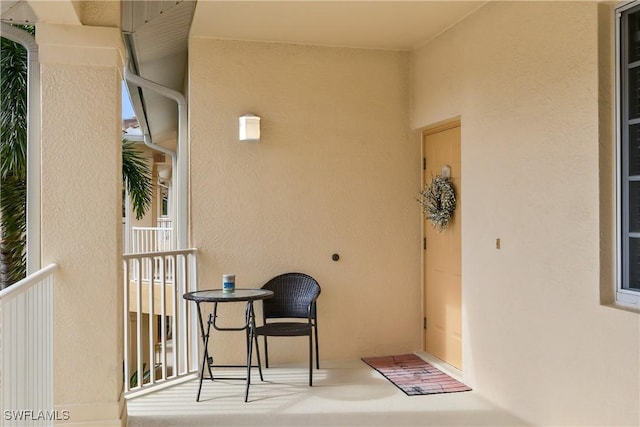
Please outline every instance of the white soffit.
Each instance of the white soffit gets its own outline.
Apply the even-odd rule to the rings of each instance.
[[[58,0],[54,1],[38,0],[34,1],[18,0],[1,0],[0,17],[4,22],[13,23],[24,23],[45,22],[59,24],[80,25],[81,23],[78,13],[79,3],[68,0]]]
[[[486,1],[268,1],[220,1],[198,0],[191,30],[191,37],[260,41],[363,48],[399,50],[410,50],[435,37],[484,5]]]
[[[26,1],[20,0],[2,0],[0,3],[0,18],[3,22],[10,23],[28,23],[37,21],[37,17]]]

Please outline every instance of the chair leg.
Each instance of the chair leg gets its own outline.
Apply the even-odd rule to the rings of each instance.
[[[315,345],[316,363],[316,369],[319,369],[319,348],[318,339],[317,320],[316,323],[314,327],[315,335]]]
[[[269,368],[268,349],[267,340],[267,336],[265,335],[263,336],[264,340],[265,356],[265,367],[268,368]]]
[[[313,338],[311,332],[309,335],[309,386],[312,386],[313,362],[313,347],[312,342]]]

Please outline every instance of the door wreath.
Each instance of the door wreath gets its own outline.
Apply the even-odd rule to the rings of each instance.
[[[450,177],[439,175],[431,177],[431,182],[420,192],[418,202],[423,208],[424,213],[438,232],[442,232],[447,226],[456,208],[456,197],[454,187]]]

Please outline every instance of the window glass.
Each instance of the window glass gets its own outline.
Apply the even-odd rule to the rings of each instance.
[[[640,124],[636,124],[629,127],[628,146],[628,159],[629,175],[634,176],[640,176]]]
[[[628,57],[630,63],[640,60],[640,14],[636,12],[628,15]]]
[[[629,238],[629,278],[627,286],[624,287],[624,289],[631,289],[640,291],[640,238]]]
[[[629,70],[628,75],[628,101],[629,99],[628,118],[630,120],[640,118],[640,67],[634,67]]]

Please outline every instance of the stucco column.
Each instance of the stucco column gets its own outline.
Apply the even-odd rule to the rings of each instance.
[[[70,420],[62,424],[113,426],[122,426],[124,409],[122,394],[123,374],[122,306],[121,141],[121,73],[123,61],[123,45],[118,28],[41,24],[37,30],[37,40],[40,46],[42,93],[42,232],[43,265],[56,261],[60,267],[55,286],[54,361],[54,402],[57,410],[69,410]]]

